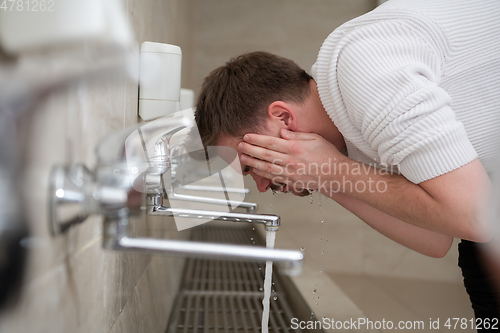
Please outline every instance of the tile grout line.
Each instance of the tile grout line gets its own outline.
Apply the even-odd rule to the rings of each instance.
[[[146,271],[151,264],[151,257],[150,260],[148,264],[142,272],[140,277],[133,289],[133,290],[127,300],[123,306],[120,310],[117,316],[110,327],[108,331],[108,333],[110,333],[114,326],[116,322],[127,305],[133,295],[135,291],[136,293],[137,287],[141,281]]]
[[[64,257],[62,261],[50,266],[42,272],[41,273],[26,279],[24,283],[24,284],[28,285],[32,284],[37,280],[48,274],[50,274],[51,271],[56,270],[59,266],[64,265],[64,262],[83,252],[95,244],[98,240],[102,239],[102,235],[101,235],[94,239],[93,239],[86,244],[84,245],[76,251]]]
[[[69,258],[71,258],[83,252],[92,246],[98,241],[102,239],[103,236],[101,235],[97,237],[91,240],[91,241],[84,245],[79,249],[69,256]]]

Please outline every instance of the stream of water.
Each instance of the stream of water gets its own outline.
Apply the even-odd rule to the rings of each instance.
[[[261,325],[263,333],[268,333],[268,329],[270,306],[270,301],[272,282],[272,261],[267,261],[265,270],[264,291],[264,297],[262,302],[263,306],[262,321]],[[266,248],[274,248],[275,244],[276,231],[266,231]]]

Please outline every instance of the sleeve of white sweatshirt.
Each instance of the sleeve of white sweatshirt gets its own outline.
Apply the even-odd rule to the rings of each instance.
[[[401,174],[414,183],[419,183],[454,170],[472,161],[478,155],[469,140],[463,124],[457,120],[452,107],[452,100],[448,93],[440,87],[440,83],[445,56],[433,42],[429,35],[399,20],[388,20],[356,28],[346,35],[337,46],[336,78],[345,113],[340,112],[344,123],[349,121],[352,131],[358,132],[364,141],[377,152],[383,165],[398,165]]]

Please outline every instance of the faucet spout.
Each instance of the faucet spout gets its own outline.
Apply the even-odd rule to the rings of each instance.
[[[189,218],[215,220],[219,221],[236,222],[256,223],[263,224],[265,227],[266,231],[277,231],[280,225],[280,217],[276,215],[229,212],[206,210],[191,209],[167,207],[162,205],[163,199],[161,195],[147,195],[147,204],[146,213],[150,215],[165,216],[184,218]]]
[[[226,205],[237,206],[243,208],[247,210],[247,212],[252,212],[257,210],[258,204],[249,202],[239,202],[231,200],[226,200],[208,197],[180,194],[173,192],[169,193],[169,201],[176,200],[181,201],[185,201],[205,203],[220,205]]]

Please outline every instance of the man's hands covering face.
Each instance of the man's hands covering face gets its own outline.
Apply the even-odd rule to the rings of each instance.
[[[317,134],[294,132],[282,129],[280,134],[282,138],[255,134],[246,134],[243,141],[238,146],[238,150],[242,153],[240,159],[242,163],[253,168],[254,173],[271,180],[275,185],[282,184],[286,185],[286,189],[298,195],[305,195],[310,190],[318,190],[320,183],[330,179],[333,175],[332,169],[336,163],[340,163],[345,156],[338,151],[335,146]]]

